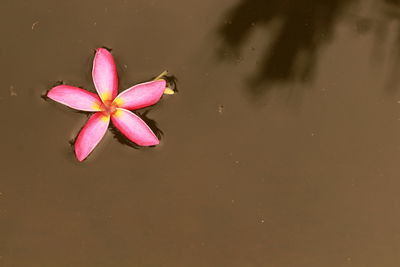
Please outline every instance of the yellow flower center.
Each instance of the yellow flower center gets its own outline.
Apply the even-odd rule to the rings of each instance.
[[[104,115],[109,116],[113,115],[116,111],[118,107],[118,105],[112,101],[110,100],[106,100],[102,105],[102,107],[101,108],[104,114]]]

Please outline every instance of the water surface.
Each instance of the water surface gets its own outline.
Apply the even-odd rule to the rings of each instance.
[[[400,110],[397,78],[398,68],[398,1],[354,1],[336,0],[314,1],[176,1],[115,0],[90,1],[18,1],[4,0],[0,5],[0,31],[2,35],[0,95],[1,146],[0,159],[0,266],[10,267],[93,266],[238,266],[316,267],[325,266],[395,267],[400,265],[400,174]],[[178,78],[179,94],[161,99],[147,114],[164,133],[161,144],[155,148],[136,149],[120,144],[110,132],[86,162],[78,163],[68,142],[73,139],[87,118],[60,105],[40,98],[41,94],[59,81],[93,90],[90,72],[94,48],[103,46],[111,48],[118,64],[121,90],[157,75],[166,68]]]

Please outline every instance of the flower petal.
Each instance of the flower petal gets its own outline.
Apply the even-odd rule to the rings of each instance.
[[[114,99],[114,103],[119,107],[131,110],[138,109],[152,105],[158,102],[162,95],[166,87],[166,81],[161,79],[157,80],[148,82],[136,85],[126,90],[121,93]]]
[[[103,102],[107,101],[111,101],[117,96],[118,90],[118,79],[116,67],[113,57],[109,51],[103,48],[98,48],[94,59],[93,66],[92,75],[94,84],[99,95]]]
[[[110,116],[105,115],[101,112],[97,112],[91,116],[85,125],[80,132],[76,140],[75,145],[75,152],[76,156],[79,161],[83,161],[93,150],[100,141],[106,132],[110,120]]]
[[[116,112],[111,116],[112,123],[130,140],[135,143],[141,146],[150,146],[159,144],[159,140],[153,132],[145,122],[133,113],[125,109],[117,108]]]
[[[65,85],[60,85],[53,88],[47,93],[47,97],[53,100],[75,109],[85,111],[100,111],[102,103],[99,97],[95,94],[87,91],[83,89],[71,86]]]

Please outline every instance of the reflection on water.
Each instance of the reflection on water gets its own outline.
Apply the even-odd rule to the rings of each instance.
[[[267,47],[261,63],[257,71],[252,80],[252,85],[256,86],[263,82],[307,81],[311,76],[316,62],[318,50],[322,45],[331,39],[335,24],[345,5],[353,0],[311,0],[287,1],[273,0],[269,1],[261,0],[243,0],[229,13],[227,21],[220,29],[219,33],[223,39],[225,48],[230,48],[237,51],[244,43],[246,38],[255,27],[266,26],[277,21],[280,22],[271,47]],[[266,34],[271,34],[270,28],[265,28]]]
[[[219,28],[218,32],[223,42],[223,46],[220,52],[220,59],[225,59],[226,51],[230,51],[237,55],[239,51],[246,43],[247,37],[257,28],[262,28],[267,36],[272,38],[272,42],[265,47],[262,58],[251,78],[249,84],[252,92],[256,94],[267,88],[258,86],[266,83],[270,86],[277,83],[297,82],[301,83],[312,80],[320,49],[324,45],[333,39],[336,24],[342,17],[350,18],[350,27],[356,26],[358,34],[373,34],[375,39],[375,47],[370,56],[375,59],[374,64],[383,62],[388,68],[386,80],[386,88],[391,92],[399,86],[398,71],[400,67],[400,0],[373,0],[361,2],[357,0],[313,0],[285,1],[273,0],[269,1],[257,0],[243,0],[230,11]],[[349,12],[349,8],[355,4],[359,4],[357,8]],[[268,27],[277,23],[278,27]]]
[[[383,1],[377,1],[373,3],[373,8],[371,14],[369,14],[369,19],[373,27],[373,31],[375,39],[374,59],[375,59],[374,63],[378,63],[380,67],[382,63],[387,65],[388,69],[388,73],[386,79],[386,90],[390,92],[397,90],[399,83],[398,72],[400,68],[400,0],[385,0]]]

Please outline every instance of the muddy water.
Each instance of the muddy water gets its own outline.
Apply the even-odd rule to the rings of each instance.
[[[2,37],[0,95],[1,148],[0,157],[0,266],[10,267],[29,266],[249,266],[359,266],[400,266],[400,116],[398,72],[399,52],[397,1],[347,1],[343,0],[261,1],[254,0],[192,1],[131,0],[95,1],[20,1],[2,0],[0,6],[0,31]],[[78,164],[69,143],[86,120],[86,116],[39,97],[57,81],[93,89],[90,72],[94,48],[102,46],[111,48],[118,64],[121,89],[150,78],[167,69],[178,78],[178,94],[164,98],[146,114],[164,133],[159,147],[146,149],[135,149],[119,143],[110,132],[87,161]]]

